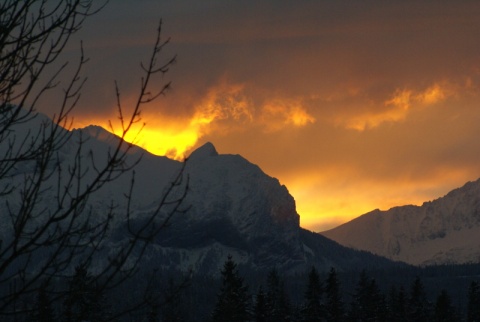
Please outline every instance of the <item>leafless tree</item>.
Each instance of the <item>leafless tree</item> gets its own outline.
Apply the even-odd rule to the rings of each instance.
[[[100,158],[86,150],[86,141],[82,136],[74,137],[70,129],[72,125],[69,115],[78,102],[85,79],[81,75],[82,68],[87,61],[81,48],[79,52],[79,60],[66,82],[61,81],[72,67],[67,64],[58,65],[59,58],[72,35],[80,29],[85,20],[104,6],[94,7],[94,0],[5,0],[0,2],[0,321],[12,320],[21,315],[30,314],[33,306],[30,302],[44,286],[60,278],[74,275],[76,267],[87,268],[101,253],[114,219],[123,221],[126,228],[124,241],[108,252],[108,257],[89,281],[98,289],[107,290],[115,287],[131,277],[135,273],[146,248],[174,214],[180,212],[188,184],[181,169],[161,197],[156,208],[138,224],[133,225],[130,207],[132,201],[134,176],[130,187],[124,197],[127,205],[119,209],[113,200],[105,213],[99,213],[89,205],[89,200],[102,188],[131,171],[141,160],[128,158],[132,145],[124,141],[133,124],[139,122],[142,107],[165,93],[171,84],[167,83],[155,91],[151,89],[152,78],[166,73],[176,58],[162,60],[160,54],[169,41],[162,39],[160,23],[149,61],[141,65],[143,73],[135,106],[124,107],[116,84],[117,101],[121,132],[114,146]],[[55,91],[60,103],[52,120],[44,118],[36,112],[41,98]],[[50,294],[52,303],[59,303],[68,291],[60,288]],[[125,311],[141,306],[141,302],[135,303]],[[70,151],[68,161],[63,153],[67,147]],[[116,312],[109,316],[113,319],[123,312]]]

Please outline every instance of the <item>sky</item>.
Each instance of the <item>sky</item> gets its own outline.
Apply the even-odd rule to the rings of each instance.
[[[162,38],[170,40],[158,59],[165,62],[176,54],[176,62],[167,74],[157,77],[152,84],[152,90],[171,80],[171,91],[142,109],[142,121],[147,124],[134,141],[153,153],[181,159],[206,142],[213,142],[219,153],[241,155],[284,184],[295,199],[302,227],[315,231],[327,230],[377,208],[382,209],[408,204],[417,204],[443,196],[450,190],[480,177],[480,4],[476,1],[417,1],[401,0],[383,1],[271,0],[205,0],[112,0],[102,11],[89,18],[66,49],[64,58],[73,61],[78,58],[79,39],[89,60],[83,71],[88,78],[79,103],[73,114],[75,128],[95,124],[107,127],[109,119],[116,125],[115,80],[120,88],[122,107],[128,112],[138,94],[141,75],[140,62],[148,59],[152,49],[160,19],[162,19]]]

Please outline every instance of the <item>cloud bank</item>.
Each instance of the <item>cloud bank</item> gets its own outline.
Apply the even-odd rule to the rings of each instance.
[[[147,124],[136,142],[155,153],[181,159],[206,141],[212,141],[221,153],[239,153],[285,184],[296,199],[303,226],[315,230],[326,229],[373,209],[420,202],[441,196],[451,189],[480,176],[480,107],[480,42],[478,38],[480,7],[475,1],[361,1],[244,1],[240,2],[206,1],[140,1],[127,0],[112,2],[101,12],[89,20],[77,37],[82,40],[90,61],[85,71],[89,79],[75,117],[78,126],[94,123],[102,125],[115,118],[114,79],[118,80],[126,106],[132,100],[139,86],[140,62],[148,57],[159,19],[163,17],[163,35],[172,39],[162,56],[166,59],[177,53],[178,62],[164,79],[158,79],[155,87],[170,79],[174,87],[167,96],[144,108],[142,120]],[[79,48],[71,45],[67,54],[74,58]]]

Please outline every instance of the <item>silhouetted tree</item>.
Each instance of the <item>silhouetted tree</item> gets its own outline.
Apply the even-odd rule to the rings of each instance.
[[[384,296],[381,293],[375,280],[369,278],[364,270],[363,270],[360,275],[359,281],[354,294],[349,318],[353,321],[384,321],[386,318],[385,304],[386,305]]]
[[[147,322],[159,322],[160,320],[160,311],[159,313],[160,308],[158,304],[154,302],[149,301],[148,304]]]
[[[257,322],[266,322],[267,320],[267,314],[268,314],[267,310],[267,306],[266,297],[262,287],[260,285],[260,287],[257,294],[255,298],[254,311],[254,320]]]
[[[327,278],[326,283],[325,289],[326,297],[325,305],[326,319],[327,321],[336,322],[343,321],[345,316],[342,297],[340,290],[340,283],[335,269],[332,267]]]
[[[60,62],[59,58],[69,42],[73,34],[80,30],[85,20],[103,7],[107,1],[79,0],[0,0],[0,220],[2,224],[0,252],[0,321],[24,318],[34,310],[31,296],[39,292],[43,284],[70,274],[75,265],[86,265],[101,256],[102,246],[110,231],[114,217],[126,224],[125,242],[110,250],[103,266],[98,266],[98,272],[93,276],[99,289],[109,289],[133,277],[146,248],[179,209],[188,185],[180,172],[158,203],[158,207],[145,217],[142,225],[133,225],[130,207],[133,201],[133,169],[141,159],[130,159],[132,145],[125,142],[125,137],[139,120],[143,106],[163,94],[169,88],[169,82],[154,91],[151,87],[155,75],[165,75],[176,57],[162,61],[159,56],[169,40],[162,40],[160,23],[149,60],[141,65],[143,75],[136,100],[132,106],[125,107],[120,97],[120,90],[115,83],[119,123],[118,138],[104,155],[94,155],[86,150],[85,136],[72,140],[70,113],[78,103],[86,78],[82,76],[82,70],[87,60],[80,43],[78,62],[74,65]],[[105,200],[105,211],[97,211],[89,202],[98,191],[128,172],[132,175],[131,185],[119,200],[125,200],[125,207],[119,207],[114,200]],[[47,94],[50,105],[58,108],[50,121],[38,114],[37,109],[41,101]],[[56,292],[65,292],[49,299],[58,305],[69,291],[60,289]],[[138,307],[142,304],[136,302],[128,307],[122,307],[118,315]],[[65,150],[70,150],[69,158],[65,158]]]
[[[290,305],[289,300],[285,291],[283,282],[280,278],[278,271],[276,269],[272,269],[269,273],[267,277],[267,309],[268,313],[267,317],[267,321],[290,321]]]
[[[388,321],[397,322],[401,322],[406,321],[406,302],[407,302],[404,288],[401,286],[398,292],[395,287],[392,287],[389,295],[388,308]]]
[[[363,321],[367,318],[366,313],[367,308],[368,304],[367,302],[369,278],[368,277],[365,270],[361,270],[360,277],[356,287],[355,292],[352,299],[351,306],[349,314],[349,319],[352,321]]]
[[[435,304],[434,315],[434,321],[441,322],[453,322],[458,320],[456,314],[454,307],[452,306],[451,299],[446,290],[442,290],[438,296]]]
[[[48,295],[48,287],[47,283],[42,283],[38,291],[32,319],[30,320],[33,322],[50,322],[55,320],[54,311],[52,307],[52,302]]]
[[[313,266],[308,275],[308,282],[306,290],[304,296],[304,306],[302,312],[302,321],[308,321],[315,322],[323,320],[325,316],[325,312],[323,304],[323,288],[317,270]]]
[[[244,285],[243,279],[239,274],[236,263],[235,264],[231,256],[228,257],[221,272],[222,278],[222,285],[219,293],[217,297],[217,302],[213,312],[212,321],[217,322],[222,322],[226,321],[237,322],[246,321],[249,319],[248,308],[249,296],[248,298],[247,286]]]
[[[102,321],[107,319],[106,305],[103,291],[97,286],[95,277],[88,273],[84,267],[79,266],[75,268],[75,274],[70,282],[68,295],[65,301],[65,320],[68,322],[91,321]]]
[[[472,281],[469,287],[468,292],[467,316],[467,321],[470,322],[480,322],[480,287],[477,281]]]
[[[162,322],[179,322],[185,320],[185,315],[183,312],[184,308],[181,290],[185,287],[181,285],[176,285],[173,278],[169,278],[168,282],[168,286],[165,292],[164,296],[165,300],[161,303],[157,303],[157,307],[162,306]]]
[[[156,271],[154,271],[151,277],[148,282],[150,286],[147,290],[147,293],[145,297],[146,303],[146,307],[147,311],[146,313],[147,319],[146,317],[147,322],[159,322],[160,320],[161,295],[158,289]]]
[[[412,284],[410,294],[408,301],[407,312],[407,316],[408,320],[413,322],[416,321],[420,322],[421,321],[427,321],[429,318],[429,306],[423,284],[418,276]]]

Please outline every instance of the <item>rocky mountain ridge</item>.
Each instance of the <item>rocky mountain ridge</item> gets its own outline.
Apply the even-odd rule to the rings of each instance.
[[[101,270],[116,249],[130,242],[130,227],[163,227],[142,253],[143,264],[163,270],[193,271],[198,274],[218,274],[228,255],[232,255],[239,266],[249,270],[260,271],[275,268],[287,273],[305,272],[313,265],[322,271],[335,267],[340,270],[349,270],[354,268],[389,267],[397,265],[386,259],[367,253],[346,248],[318,234],[307,231],[299,226],[299,217],[295,207],[295,201],[286,188],[278,180],[267,175],[258,167],[239,155],[219,155],[212,143],[207,143],[193,152],[185,163],[150,154],[139,147],[123,142],[121,151],[127,152],[118,169],[104,177],[108,179],[86,199],[75,218],[76,222],[86,220],[90,226],[110,217],[108,231],[90,268],[93,273]],[[49,124],[45,117],[41,116],[39,120],[33,120],[29,127],[19,127],[16,135],[36,144],[39,133],[54,129],[62,140],[45,169],[49,174],[42,179],[41,188],[32,209],[36,219],[26,223],[34,229],[53,213],[67,204],[63,200],[74,202],[76,193],[84,191],[95,178],[98,170],[104,166],[119,142],[119,138],[100,127],[94,126],[69,131]],[[35,160],[28,160],[13,169],[12,175],[1,179],[0,184],[13,191],[21,191],[27,180],[35,180]],[[8,198],[0,199],[0,214],[21,212],[22,202],[21,193],[11,193]],[[0,225],[0,235],[7,240],[13,236],[13,229],[6,217]],[[171,200],[182,198],[181,206],[164,227],[166,217],[172,206]],[[171,191],[167,199],[163,199],[167,191]],[[158,212],[153,222],[150,217]],[[40,131],[32,130],[36,125]],[[133,257],[141,253],[132,252]],[[65,198],[60,196],[66,190]]]
[[[344,247],[318,234],[307,231],[299,226],[299,217],[295,207],[295,201],[286,188],[278,180],[267,175],[258,167],[239,155],[219,154],[211,143],[206,143],[190,154],[183,169],[183,163],[163,157],[158,157],[140,149],[132,156],[143,155],[140,163],[135,167],[136,185],[136,196],[141,196],[135,203],[134,213],[139,221],[156,206],[164,191],[178,172],[183,171],[183,176],[188,182],[188,190],[182,205],[189,210],[174,216],[147,251],[146,260],[149,265],[154,265],[165,270],[179,269],[185,271],[190,269],[200,274],[217,274],[228,255],[232,255],[240,266],[252,270],[265,270],[275,267],[286,272],[304,272],[313,265],[325,270],[333,266],[341,270],[348,270],[354,267],[371,267],[396,266],[392,262],[365,252],[359,252]],[[97,145],[112,142],[112,135],[102,129],[88,127],[80,132],[90,136],[88,149],[100,152],[104,147],[98,149]],[[119,189],[128,183],[124,178],[115,183],[113,190],[107,189],[96,196],[97,207],[101,207],[99,202],[122,194]],[[113,230],[121,231],[123,225],[119,223]]]
[[[466,183],[463,187],[455,189],[443,197],[424,203],[420,206],[410,206],[396,207],[386,211],[375,210],[338,227],[321,234],[346,246],[368,251],[391,259],[419,265],[480,262],[480,245],[479,241],[480,231],[480,180]]]

